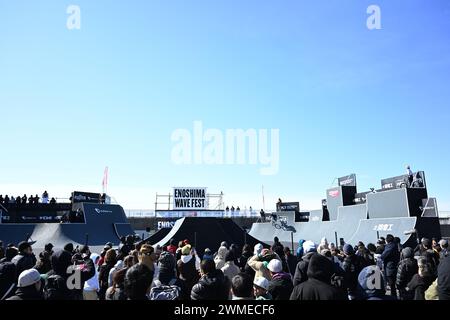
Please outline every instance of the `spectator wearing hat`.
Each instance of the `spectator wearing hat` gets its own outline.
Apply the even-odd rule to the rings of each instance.
[[[214,256],[211,250],[212,249],[206,248],[204,252],[202,260],[214,260]]]
[[[217,269],[221,269],[225,264],[225,257],[227,254],[229,250],[228,249],[225,245],[221,245],[218,250],[216,257],[214,259],[215,264]],[[227,243],[223,243],[221,244],[225,244]]]
[[[239,273],[233,277],[231,281],[231,288],[232,300],[254,300],[253,291],[253,283],[252,279],[248,274],[244,273]]]
[[[356,291],[358,283],[358,278],[359,274],[362,270],[364,268],[364,264],[361,257],[355,254],[354,249],[351,245],[347,243],[343,248],[344,255],[344,259],[342,263],[342,268],[344,272],[344,281],[346,285],[350,301],[356,297]]]
[[[331,261],[324,256],[320,255],[316,252],[311,257],[308,264],[307,275],[307,280],[295,286],[290,296],[290,300],[347,300],[346,293],[330,284],[333,271],[333,265]]]
[[[301,283],[306,281],[308,277],[307,276],[308,265],[311,258],[314,254],[317,254],[317,251],[315,243],[311,241],[305,241],[302,246],[303,248],[303,255],[296,267],[296,268],[293,281],[293,285],[296,286],[300,284]]]
[[[99,265],[100,266],[104,264],[105,256],[107,251],[111,249],[112,249],[113,246],[112,243],[108,242],[109,243],[106,243],[101,253],[100,254],[100,259],[98,263]]]
[[[159,269],[159,275],[158,279],[154,280],[155,286],[175,286],[179,288],[179,300],[190,300],[190,292],[187,288],[185,282],[176,276],[176,261],[174,255],[168,252],[162,252],[160,256],[158,261]]]
[[[198,281],[200,277],[196,267],[196,261],[195,254],[192,249],[191,245],[187,244],[181,250],[181,256],[180,260],[178,260],[177,264],[177,268],[179,275],[180,279],[182,279],[185,283],[187,291],[190,292],[193,287]]]
[[[255,272],[255,274],[254,279],[258,277],[263,277],[267,279],[269,282],[271,279],[271,275],[269,269],[267,268],[269,263],[272,259],[278,259],[279,261],[279,257],[269,249],[263,249],[259,255],[256,255],[252,257],[248,260],[248,264]]]
[[[173,239],[170,239],[169,244],[167,247],[167,251],[174,255],[175,257],[177,248],[175,239],[171,238]]]
[[[234,252],[230,251],[226,254],[225,259],[225,264],[221,269],[225,276],[226,276],[231,282],[234,277],[240,273],[240,271],[239,267],[235,264],[234,259],[235,261],[235,257]]]
[[[37,260],[33,253],[32,248],[30,243],[23,241],[24,242],[20,242],[18,247],[19,253],[13,258],[11,262],[15,264],[16,268],[16,274],[19,275],[24,271],[30,269],[34,267],[37,261]]]
[[[369,301],[376,300],[395,300],[395,297],[390,296],[386,296],[385,282],[380,269],[376,266],[368,266],[363,269],[360,273],[358,277],[357,298],[359,300],[365,300]]]
[[[400,299],[403,300],[412,300],[413,298],[410,291],[407,291],[406,288],[407,284],[411,281],[414,275],[418,273],[418,268],[417,261],[414,257],[413,249],[407,247],[403,249],[400,257],[401,259],[398,267],[396,279],[396,287],[399,291]]]
[[[271,300],[273,299],[271,295],[268,291],[269,285],[269,281],[266,279],[262,277],[257,277],[259,278],[254,279],[253,286],[255,299],[258,300]]]
[[[269,271],[271,276],[271,280],[269,282],[268,292],[270,293],[274,300],[289,300],[291,294],[293,289],[292,276],[289,274],[283,271],[282,261],[277,259],[272,259],[269,263],[267,267]]]
[[[387,283],[390,288],[390,292],[391,296],[395,297],[397,296],[396,289],[396,277],[398,269],[398,265],[400,260],[400,254],[398,250],[398,245],[396,244],[392,235],[388,234],[386,237],[386,245],[384,250],[380,257],[383,262],[384,267],[384,271]]]
[[[35,269],[30,269],[24,271],[19,275],[17,289],[14,295],[6,300],[43,300],[43,298],[40,290],[42,286],[40,273]]]

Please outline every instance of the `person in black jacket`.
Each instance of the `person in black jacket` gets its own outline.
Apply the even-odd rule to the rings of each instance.
[[[106,252],[105,256],[105,260],[103,264],[99,267],[99,276],[98,274],[99,281],[99,285],[100,289],[98,294],[99,296],[99,300],[105,300],[105,295],[107,290],[109,286],[108,284],[109,274],[112,268],[114,268],[114,267],[117,262],[116,257],[117,257],[116,252],[114,249],[110,249]]]
[[[398,245],[394,241],[394,237],[389,234],[386,237],[386,245],[384,250],[380,257],[383,262],[384,266],[384,273],[388,284],[390,288],[390,292],[391,296],[395,297],[397,296],[396,287],[396,279],[398,267],[398,264],[400,260],[400,254],[398,250]]]
[[[184,246],[181,250],[182,254],[180,260],[177,261],[177,267],[179,278],[183,280],[186,286],[186,290],[191,293],[192,288],[198,281],[200,277],[199,273],[196,267],[196,258],[195,253],[190,244]]]
[[[349,297],[352,299],[356,297],[356,291],[358,283],[358,277],[364,266],[365,268],[363,258],[355,254],[353,247],[349,244],[345,244],[343,248],[344,255],[344,259],[342,263],[342,268],[344,272],[344,281]]]
[[[191,293],[191,300],[227,300],[229,297],[230,287],[230,283],[228,279],[221,270],[216,269],[214,261],[208,260],[203,260],[201,263],[201,277],[197,284],[193,286]]]
[[[43,300],[43,298],[40,290],[42,285],[41,280],[40,274],[37,270],[33,269],[23,271],[19,276],[18,281],[18,287],[13,297],[11,297],[6,300]]]
[[[17,276],[19,276],[21,272],[33,268],[35,265],[37,260],[33,253],[32,248],[30,243],[24,241],[19,243],[18,249],[19,251],[18,255],[13,258],[11,262],[15,264],[16,268],[16,272]]]
[[[249,244],[245,244],[243,247],[243,251],[241,256],[239,257],[238,262],[238,267],[240,268],[241,272],[245,272],[245,267],[249,258],[253,256],[253,252],[251,247]]]
[[[278,237],[274,237],[274,242],[271,248],[272,251],[276,253],[280,256],[281,255],[279,254],[284,255],[284,251],[283,253],[284,247],[280,242]]]
[[[438,290],[439,300],[450,300],[450,256],[449,256],[444,259],[443,259],[439,265],[438,270]]]
[[[316,250],[316,245],[311,241],[305,241],[303,244],[303,255],[296,267],[296,271],[295,272],[293,281],[293,285],[296,286],[301,283],[306,281],[308,278],[307,273],[309,262],[312,256],[318,254]]]
[[[15,265],[9,261],[3,258],[4,262],[0,262],[0,300],[4,300],[13,295],[16,286],[15,279],[17,278]],[[8,259],[8,249],[6,253]]]
[[[51,258],[52,270],[47,273],[47,277],[46,284],[44,289],[46,297],[44,298],[51,300],[83,300],[83,293],[84,283],[95,275],[95,267],[93,262],[87,254],[77,254],[72,257],[71,253],[65,250],[61,250],[54,253]]]
[[[290,249],[289,247],[285,247],[284,249],[285,257],[288,268],[289,273],[294,277],[296,268],[298,261],[297,262],[297,257],[292,254]]]
[[[158,263],[159,269],[158,280],[161,284],[167,286],[172,285],[178,287],[180,291],[179,300],[190,300],[190,292],[188,291],[184,281],[176,277],[176,262],[175,258],[171,253],[167,252],[162,252],[159,258],[159,265]]]
[[[430,286],[434,282],[435,278],[432,273],[430,265],[425,258],[422,257],[418,259],[418,274],[415,274],[410,282],[408,284],[406,289],[410,291],[414,298],[414,300],[425,300],[425,292]]]
[[[289,300],[347,300],[346,293],[330,284],[332,275],[332,268],[333,270],[332,262],[327,258],[316,253],[309,259],[307,273],[308,279],[304,282],[294,287]]]
[[[284,272],[283,269],[282,262],[277,259],[272,259],[269,263],[267,267],[271,275],[271,279],[269,283],[268,291],[272,297],[273,300],[288,300],[291,294],[293,289],[292,276],[289,274]]]
[[[401,301],[402,300],[411,300],[414,298],[410,291],[406,290],[407,285],[412,279],[414,275],[418,273],[418,268],[417,261],[414,257],[413,249],[407,247],[402,250],[401,256],[401,260],[399,264],[397,273],[396,282],[396,286],[399,291]]]
[[[3,241],[0,240],[0,260],[4,258],[5,254],[5,250],[3,246]]]

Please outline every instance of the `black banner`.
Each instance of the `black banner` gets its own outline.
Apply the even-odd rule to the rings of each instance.
[[[289,211],[300,212],[300,209],[299,202],[283,202],[285,203],[278,204],[279,211]]]
[[[101,194],[97,193],[91,193],[85,192],[73,191],[71,199],[72,199],[72,203],[82,203],[80,202],[89,203],[100,203],[101,198]]]
[[[404,175],[389,178],[381,180],[381,185],[382,189],[387,189],[410,188],[426,188],[425,175],[423,171],[418,172],[413,174],[412,180],[411,182],[410,176],[406,174]]]
[[[350,174],[350,175],[343,177],[338,178],[338,182],[339,186],[351,186],[356,187],[356,174]]]
[[[369,192],[356,193],[355,196],[354,203],[357,204],[361,204],[366,203],[366,200],[367,194],[371,193],[371,191],[367,191]]]

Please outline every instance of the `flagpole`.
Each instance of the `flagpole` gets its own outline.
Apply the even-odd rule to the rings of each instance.
[[[265,203],[264,190],[264,185],[262,185],[262,195],[263,207],[264,213],[266,209],[265,207]]]

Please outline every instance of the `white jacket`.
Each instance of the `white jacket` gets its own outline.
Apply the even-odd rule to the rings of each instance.
[[[95,275],[91,278],[85,282],[84,286],[84,290],[87,291],[99,291],[99,283],[97,266],[96,264],[98,260],[100,257],[98,254],[94,253],[92,253],[90,257],[91,259],[94,263],[95,271]]]

